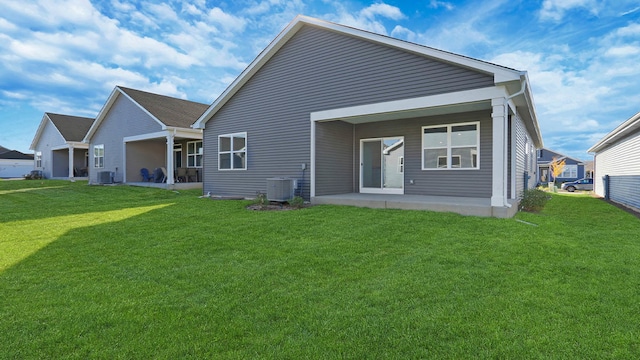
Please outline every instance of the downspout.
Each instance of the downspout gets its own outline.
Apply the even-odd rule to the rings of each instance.
[[[509,118],[508,113],[509,109],[508,106],[508,102],[515,97],[524,94],[527,87],[527,81],[522,81],[522,77],[525,73],[521,73],[521,89],[517,92],[505,98],[504,99],[504,112],[506,121],[504,123],[504,134],[508,134],[508,124]],[[503,196],[504,202],[504,206],[509,208],[513,206],[508,202],[506,194]],[[508,142],[506,140],[505,145],[504,153],[508,155],[508,149],[506,149]],[[504,165],[508,164],[507,160]],[[506,186],[505,191],[506,193]]]

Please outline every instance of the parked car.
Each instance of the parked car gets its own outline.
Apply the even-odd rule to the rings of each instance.
[[[566,182],[561,185],[561,189],[569,192],[573,192],[576,190],[583,190],[592,191],[593,189],[593,179],[591,178],[585,178],[570,182]]]

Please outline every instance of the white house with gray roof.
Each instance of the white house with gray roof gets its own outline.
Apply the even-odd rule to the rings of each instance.
[[[153,173],[154,169],[162,169],[164,174],[163,178],[155,178],[161,183],[157,186],[170,187],[201,187],[202,149],[202,130],[190,128],[194,121],[207,109],[209,105],[119,86],[116,86],[83,140],[89,144],[90,184],[109,182],[136,184],[149,184],[141,175],[142,167]],[[183,169],[185,174],[177,173]],[[181,185],[176,184],[180,179]]]
[[[349,204],[376,207],[426,209],[458,212],[463,214],[504,217],[513,215],[525,186],[534,187],[535,180],[525,182],[525,174],[536,180],[535,150],[543,146],[528,78],[525,72],[381,35],[305,16],[297,16],[258,56],[200,117],[193,127],[204,130],[204,191],[215,195],[252,197],[267,190],[267,178],[293,178],[297,180],[297,193],[314,203]],[[401,160],[385,161],[391,154]],[[394,152],[384,150],[394,145]]]
[[[587,151],[594,154],[594,192],[600,196],[640,211],[640,111],[621,124],[605,136]]]
[[[73,116],[46,112],[43,117],[29,149],[34,150],[34,170],[41,170],[45,178],[68,179],[87,178],[89,170],[88,165],[88,144],[83,139],[94,120],[93,118]]]

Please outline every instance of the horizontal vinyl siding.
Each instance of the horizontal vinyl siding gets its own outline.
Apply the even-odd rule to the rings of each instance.
[[[356,148],[356,160],[360,157],[360,150],[359,143],[360,139],[399,136],[404,136],[405,144],[405,158],[404,193],[410,195],[422,195],[491,198],[492,170],[492,139],[491,114],[488,110],[470,113],[464,113],[402,120],[388,121],[356,125],[356,140],[358,144]],[[480,169],[474,170],[422,170],[422,126],[443,125],[467,122],[480,121]],[[359,185],[359,162],[357,167],[355,183]],[[410,184],[410,180],[414,180],[414,184]]]
[[[123,151],[123,141],[124,137],[140,135],[157,132],[161,131],[161,126],[135,104],[123,96],[118,97],[101,123],[91,140],[89,151],[90,182],[97,182],[97,173],[104,171],[116,172],[116,176],[114,180],[119,182],[123,181],[123,168],[124,164]],[[94,168],[93,151],[93,145],[104,144],[104,168],[98,169]],[[132,174],[128,174],[130,179]]]
[[[39,151],[42,152],[42,156],[41,169],[45,178],[51,178],[53,175],[53,153],[52,148],[62,145],[66,143],[64,139],[60,134],[51,121],[47,121],[41,134],[38,142],[35,147],[35,152]]]
[[[316,196],[350,193],[357,192],[357,186],[354,186],[354,175],[355,169],[353,135],[354,125],[338,121],[333,122],[321,122],[316,124]]]
[[[302,178],[301,163],[310,164],[310,113],[323,110],[494,86],[492,76],[432,60],[421,56],[330,31],[307,26],[301,29],[224,105],[206,125],[204,132],[205,165],[204,191],[224,195],[255,196],[255,192],[266,190],[266,178],[276,176]],[[218,171],[218,134],[248,132],[247,171]],[[321,183],[325,192],[352,187],[351,183],[343,185]],[[309,170],[305,174],[305,198],[309,196]]]
[[[596,154],[595,157],[595,172],[594,176],[595,192],[600,196],[606,196],[602,179],[605,175],[610,175],[610,198],[614,201],[640,209],[640,133],[637,133]]]
[[[515,156],[516,160],[515,173],[516,194],[515,198],[519,198],[522,194],[524,190],[524,173],[529,170],[526,168],[528,159],[527,153],[527,149],[529,142],[526,131],[525,125],[519,116],[512,116],[512,125],[515,129],[516,143],[516,149]]]

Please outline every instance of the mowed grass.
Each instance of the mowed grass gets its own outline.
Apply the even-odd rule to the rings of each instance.
[[[247,202],[200,199],[198,191],[171,191],[120,186],[99,187],[51,181],[0,181],[0,359],[102,358],[107,359],[182,359],[186,358],[267,359],[564,358],[638,358],[640,354],[640,220],[596,198],[555,194],[541,214],[519,213],[515,219],[495,219],[416,211],[380,210],[333,206],[317,206],[295,211],[263,212],[245,210]]]

